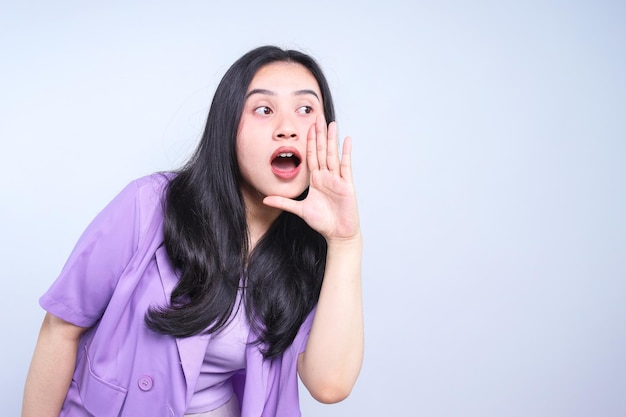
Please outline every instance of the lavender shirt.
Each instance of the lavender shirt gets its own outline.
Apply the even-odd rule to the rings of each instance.
[[[188,414],[199,414],[219,408],[230,400],[233,394],[231,378],[237,371],[245,370],[246,352],[246,344],[250,329],[246,316],[245,308],[241,300],[242,291],[240,289],[235,304],[235,309],[232,314],[230,322],[222,329],[211,336],[200,372],[194,394],[186,412]]]
[[[211,335],[201,335],[179,339],[158,334],[147,329],[144,323],[145,310],[151,305],[165,305],[178,279],[163,245],[163,217],[161,199],[168,177],[161,175],[152,175],[132,182],[97,216],[82,235],[58,278],[40,300],[41,306],[52,314],[78,326],[89,328],[80,339],[75,372],[60,416],[136,417],[183,416],[191,401]],[[233,387],[241,405],[242,417],[265,417],[300,416],[298,396],[297,357],[305,348],[313,317],[313,310],[302,325],[292,345],[278,359],[264,361],[258,347],[251,343],[246,346],[246,370],[232,376]],[[255,340],[257,336],[250,332],[248,342]]]

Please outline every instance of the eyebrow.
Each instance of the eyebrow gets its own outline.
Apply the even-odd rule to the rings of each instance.
[[[255,94],[260,94],[272,96],[276,96],[277,94],[273,91],[265,89],[253,89],[245,96],[245,100],[246,99]],[[304,89],[300,90],[293,91],[293,95],[299,96],[302,95],[312,95],[317,98],[317,100],[321,102],[321,101],[318,95],[315,91],[308,89]]]

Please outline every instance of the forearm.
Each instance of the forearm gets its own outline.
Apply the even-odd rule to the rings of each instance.
[[[58,417],[64,400],[68,391],[75,366],[78,342],[82,329],[64,322],[48,314],[44,319],[28,374],[25,386],[22,411],[22,417]]]
[[[305,351],[299,359],[299,370],[302,381],[316,399],[323,402],[338,402],[349,394],[359,374],[362,362],[364,345],[361,276],[362,239],[360,234],[353,239],[336,242],[329,242],[325,275],[309,339]]]

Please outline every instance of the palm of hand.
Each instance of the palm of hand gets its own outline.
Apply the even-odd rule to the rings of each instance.
[[[353,185],[351,181],[327,170],[317,170],[311,173],[311,181],[307,198],[302,201],[300,216],[314,229],[325,236],[327,240],[336,239],[349,239],[359,234],[359,223],[356,197]]]

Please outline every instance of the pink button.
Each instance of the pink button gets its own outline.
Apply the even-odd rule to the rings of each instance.
[[[153,386],[153,381],[151,377],[145,375],[141,377],[140,377],[138,381],[138,384],[139,388],[143,391],[149,391]]]

